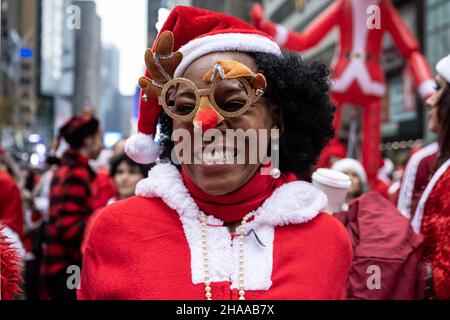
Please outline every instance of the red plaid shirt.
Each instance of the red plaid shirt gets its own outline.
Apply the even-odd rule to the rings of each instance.
[[[73,149],[69,149],[64,155],[61,162],[61,166],[57,169],[52,179],[50,194],[50,200],[49,221],[46,228],[44,246],[44,254],[41,272],[43,276],[47,276],[55,274],[64,270],[70,265],[77,265],[81,267],[81,257],[80,248],[86,223],[93,210],[92,203],[92,189],[91,184],[95,177],[95,173],[88,164],[88,160]]]

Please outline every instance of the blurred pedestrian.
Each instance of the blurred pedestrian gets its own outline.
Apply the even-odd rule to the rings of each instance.
[[[31,196],[32,202],[29,210],[26,210],[24,218],[25,223],[27,255],[25,273],[25,284],[24,288],[27,300],[39,300],[42,296],[42,289],[40,275],[40,271],[42,259],[42,250],[45,233],[45,226],[49,219],[49,198],[51,182],[53,175],[57,168],[60,162],[59,158],[51,155],[46,158],[44,171],[40,180],[34,188]]]
[[[383,162],[383,166],[379,169],[375,180],[372,186],[371,190],[379,192],[383,197],[389,200],[389,195],[388,190],[392,183],[392,174],[394,170],[394,164],[391,159],[387,158],[384,158],[382,162]]]
[[[450,192],[450,74],[450,55],[437,62],[436,86],[437,92],[425,102],[430,110],[431,117],[436,117],[435,125],[439,150],[437,159],[433,166],[431,179],[420,198],[412,223],[413,228],[424,235],[424,247],[422,259],[425,285],[424,296],[429,299],[450,299]]]
[[[83,116],[74,116],[60,129],[58,140],[62,138],[71,146],[64,154],[61,160],[61,164],[55,172],[53,176],[50,190],[49,221],[46,227],[43,254],[43,261],[41,272],[51,299],[75,299],[76,292],[67,287],[67,268],[71,265],[81,267],[81,258],[80,247],[86,223],[93,210],[93,194],[91,185],[95,178],[95,173],[88,163],[89,160],[97,158],[103,146],[102,137],[102,131],[99,121],[94,117],[87,115]]]
[[[346,201],[347,206],[351,200],[359,197],[363,194],[368,191],[367,180],[367,176],[364,168],[360,162],[354,159],[349,158],[345,158],[337,161],[333,163],[331,169],[347,174],[351,180],[351,186],[348,192]]]

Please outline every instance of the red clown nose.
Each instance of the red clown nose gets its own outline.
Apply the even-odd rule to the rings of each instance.
[[[205,108],[205,109],[199,111],[194,121],[194,125],[199,128],[203,131],[206,131],[210,129],[215,128],[220,121],[218,115],[213,109],[209,108]]]

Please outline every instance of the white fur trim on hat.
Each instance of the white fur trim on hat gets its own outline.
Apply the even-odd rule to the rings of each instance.
[[[436,66],[436,69],[439,74],[446,79],[446,81],[450,83],[450,54],[439,61]]]
[[[159,144],[155,142],[152,135],[147,135],[142,133],[138,133],[128,138],[125,144],[125,153],[134,161],[141,164],[148,164],[156,161],[160,154],[161,150]]]
[[[214,52],[234,51],[249,52],[256,52],[271,53],[278,56],[282,56],[282,52],[278,44],[265,36],[256,34],[234,33],[225,33],[206,36],[192,40],[180,48],[179,51],[183,54],[183,58],[180,64],[175,71],[175,77],[181,76],[189,65],[194,61],[204,55]]]
[[[360,179],[362,183],[366,184],[367,182],[367,176],[365,170],[359,161],[350,158],[347,158],[336,161],[332,166],[331,169],[334,170],[345,173],[346,172],[351,171],[357,174]]]

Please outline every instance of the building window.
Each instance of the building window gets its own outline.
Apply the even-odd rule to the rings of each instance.
[[[439,60],[450,52],[450,0],[426,0],[426,53],[431,65],[434,66]]]

